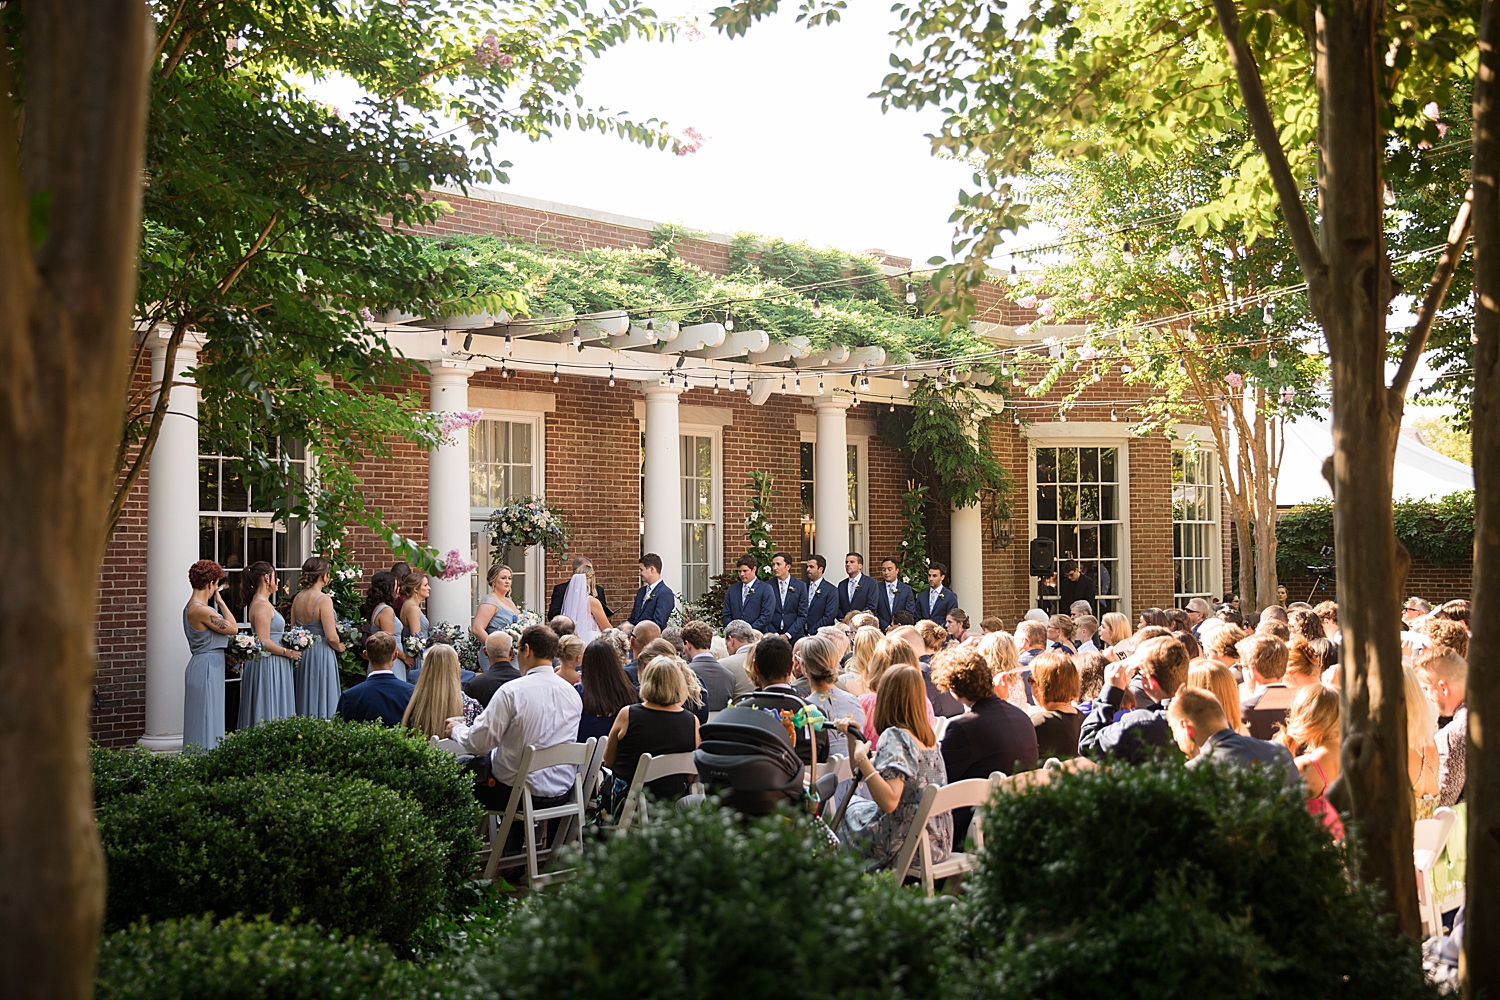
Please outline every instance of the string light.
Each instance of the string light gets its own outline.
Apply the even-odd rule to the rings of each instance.
[[[943,381],[941,372],[937,372],[934,377],[934,391],[941,392],[943,388]]]
[[[724,326],[726,332],[733,332],[735,328],[734,320],[731,311],[726,310]]]
[[[500,374],[503,379],[507,379],[511,376],[506,366],[505,362],[502,358],[500,369]]]
[[[905,368],[903,368],[901,374],[902,386],[905,391],[910,388],[908,374]]]
[[[554,363],[554,371],[552,381],[556,385],[559,381],[558,363]]]
[[[511,333],[507,332],[504,338],[504,343],[507,354],[513,353],[513,338]]]
[[[1112,422],[1118,422],[1119,418],[1118,413],[1116,409],[1111,409],[1111,416],[1110,418]]]
[[[609,367],[609,381],[608,383],[610,387],[614,387],[615,385],[614,365],[611,363]]]
[[[824,384],[823,377],[820,373],[818,384],[818,392],[821,396],[824,392]]]
[[[469,352],[472,346],[474,336],[472,332],[466,334],[463,344],[463,349],[465,352]]]
[[[895,411],[895,403],[894,396],[891,396],[890,401],[889,412],[894,413]]]
[[[865,375],[862,370],[859,381],[859,386],[861,391],[868,391],[870,387],[870,381],[867,375]]]
[[[679,355],[676,363],[675,368],[679,370],[683,368],[685,363],[686,357],[685,355]]]
[[[713,388],[713,394],[719,394],[720,390],[718,375],[715,373]]]
[[[728,385],[729,389],[733,391],[735,387],[735,376],[732,370],[729,377]]]
[[[443,333],[440,347],[440,351],[443,356],[448,356],[450,352],[449,344],[446,329]]]
[[[801,385],[800,376],[796,376],[794,379],[794,387],[795,391],[799,394],[801,393]]]
[[[573,329],[571,342],[574,348],[581,348],[582,344],[581,333],[579,327],[575,325]]]
[[[1274,368],[1278,367],[1278,362],[1273,349],[1269,354],[1268,363],[1269,367]]]
[[[1123,260],[1128,265],[1133,264],[1135,259],[1130,242],[1127,240],[1124,245],[1123,254]]]
[[[781,378],[780,394],[785,395],[787,391],[786,378],[785,374]]]
[[[654,332],[655,328],[654,318],[649,316],[646,321],[645,328],[648,333]]]
[[[917,301],[917,296],[913,284],[909,281],[905,283],[905,301],[910,305],[915,305]]]

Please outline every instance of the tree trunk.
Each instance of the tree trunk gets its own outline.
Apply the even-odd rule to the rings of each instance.
[[[1254,571],[1254,552],[1250,514],[1243,506],[1237,505],[1235,512],[1235,525],[1240,553],[1239,580],[1239,588],[1240,606],[1243,611],[1250,611],[1254,606],[1255,594]]]
[[[1269,461],[1269,423],[1265,415],[1265,388],[1257,385],[1255,396],[1256,409],[1255,430],[1251,448],[1253,479],[1251,494],[1254,498],[1253,521],[1255,548],[1256,602],[1252,607],[1258,611],[1277,602],[1276,547],[1275,528],[1276,518],[1275,491]]]
[[[104,872],[93,815],[87,746],[95,651],[94,618],[106,512],[117,472],[114,462],[124,403],[140,217],[148,24],[141,0],[27,0],[19,66],[4,65],[12,50],[0,43],[0,93],[25,94],[24,137],[14,134],[22,116],[0,108],[0,563],[12,571],[0,575],[0,868],[0,979],[9,998],[87,998],[91,993],[104,896]]]
[[[1473,94],[1473,157],[1472,164],[1475,309],[1474,386],[1472,397],[1472,453],[1475,484],[1475,545],[1472,584],[1473,626],[1466,700],[1469,716],[1466,782],[1468,838],[1466,927],[1460,974],[1467,996],[1500,997],[1500,868],[1500,741],[1489,726],[1500,726],[1500,189],[1500,14],[1492,0],[1484,0],[1480,25],[1480,61]]]
[[[1406,769],[1404,685],[1401,662],[1394,526],[1392,456],[1384,445],[1393,432],[1385,375],[1387,339],[1384,322],[1391,294],[1384,239],[1381,121],[1376,76],[1380,63],[1377,41],[1383,7],[1377,0],[1333,0],[1317,8],[1317,79],[1321,109],[1320,136],[1322,219],[1318,237],[1326,270],[1310,277],[1310,298],[1329,345],[1333,387],[1333,442],[1334,524],[1343,648],[1341,693],[1344,710],[1343,779],[1348,785],[1360,843],[1362,876],[1383,886],[1402,933],[1420,936],[1412,855],[1413,811]]]

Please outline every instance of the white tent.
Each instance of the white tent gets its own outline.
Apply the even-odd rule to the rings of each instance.
[[[1333,452],[1331,419],[1309,417],[1285,426],[1285,449],[1280,468],[1277,501],[1279,507],[1295,506],[1331,496],[1330,487],[1322,475],[1323,461]],[[1470,467],[1441,454],[1425,444],[1416,430],[1408,428],[1403,430],[1398,440],[1394,466],[1394,498],[1439,498],[1455,492],[1474,488],[1473,472]]]

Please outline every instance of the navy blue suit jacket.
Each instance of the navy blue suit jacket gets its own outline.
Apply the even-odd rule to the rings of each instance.
[[[819,628],[832,625],[839,617],[840,604],[835,583],[823,577],[816,583],[807,583],[807,604],[804,616],[804,634],[808,635],[815,634]]]
[[[794,641],[806,633],[805,619],[808,601],[806,585],[795,578],[789,578],[785,603],[780,599],[780,581],[773,577],[768,583],[770,588],[769,602],[771,609],[771,618],[769,631],[787,635]]]
[[[894,601],[890,600],[889,585],[882,580],[878,585],[875,611],[883,629],[888,629],[896,612],[905,611],[911,614],[914,620],[920,619],[917,603],[917,599],[912,587],[906,583],[897,581]]]
[[[957,596],[944,585],[941,595],[937,598],[935,606],[929,608],[932,590],[925,592],[917,599],[919,619],[924,618],[932,620],[940,625],[945,625],[947,614],[959,606]]]
[[[669,586],[663,581],[658,581],[648,602],[646,599],[647,587],[643,586],[638,589],[628,621],[633,625],[646,620],[654,621],[664,631],[675,606],[675,597]]]
[[[414,690],[414,685],[399,679],[392,673],[383,672],[370,675],[365,680],[343,691],[337,704],[336,714],[345,721],[360,722],[373,722],[378,720],[387,727],[399,725]]]
[[[736,619],[745,621],[758,631],[765,632],[771,629],[776,597],[772,584],[758,577],[752,583],[752,590],[748,597],[743,594],[744,584],[737,579],[730,583],[726,595],[722,615],[724,628]]]
[[[876,607],[878,583],[872,578],[862,573],[859,580],[859,584],[852,599],[849,594],[849,578],[838,582],[837,586],[839,601],[839,617],[841,618],[851,611],[869,611],[874,612]]]

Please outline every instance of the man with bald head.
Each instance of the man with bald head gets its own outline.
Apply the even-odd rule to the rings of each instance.
[[[494,694],[501,686],[520,677],[520,671],[512,663],[512,638],[506,631],[498,631],[488,635],[485,642],[485,651],[490,666],[483,672],[476,675],[462,686],[464,691],[482,705],[487,705]]]
[[[662,630],[654,621],[647,619],[636,623],[630,635],[631,660],[625,665],[625,670],[632,683],[639,687],[637,660],[640,654],[651,641],[661,637]]]

